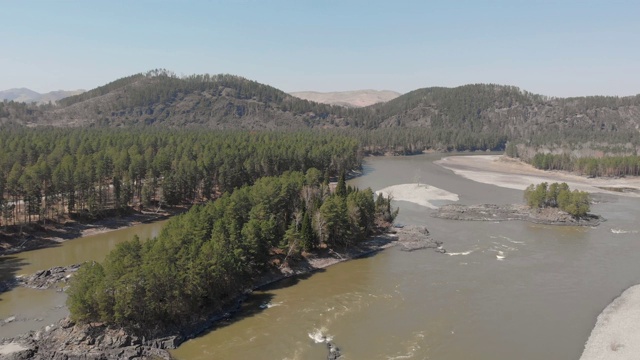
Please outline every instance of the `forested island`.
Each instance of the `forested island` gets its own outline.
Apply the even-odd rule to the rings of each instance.
[[[312,167],[304,174],[300,172],[287,172],[279,177],[263,177],[250,186],[245,186],[204,205],[194,207],[188,212],[171,219],[158,237],[145,242],[135,239],[120,245],[108,255],[103,264],[93,263],[83,266],[74,278],[69,291],[68,303],[72,319],[84,322],[101,322],[126,327],[148,336],[156,336],[170,329],[180,328],[222,310],[246,290],[252,288],[263,274],[296,261],[304,261],[302,254],[322,248],[348,248],[387,228],[396,214],[391,210],[390,199],[379,196],[375,199],[370,189],[360,190],[346,187],[343,176],[333,192],[322,180],[321,172]]]

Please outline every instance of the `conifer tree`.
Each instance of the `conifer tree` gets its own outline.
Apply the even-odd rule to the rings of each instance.
[[[311,219],[309,215],[309,212],[305,210],[303,214],[300,234],[303,245],[305,251],[309,251],[315,248],[317,244],[316,236],[312,227]]]
[[[335,192],[337,196],[343,197],[343,198],[347,196],[347,191],[345,174],[344,169],[342,172],[341,170],[339,177]]]

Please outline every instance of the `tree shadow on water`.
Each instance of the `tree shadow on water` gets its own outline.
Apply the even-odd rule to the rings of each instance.
[[[319,269],[314,269],[313,271],[289,277],[284,278],[280,280],[267,284],[256,289],[258,291],[265,292],[287,288],[295,285],[302,281],[307,280],[315,274],[325,272],[327,269],[321,268]]]
[[[275,296],[271,291],[286,288],[295,285],[301,281],[310,278],[314,273],[327,271],[324,269],[315,269],[313,271],[281,279],[257,288],[243,300],[239,300],[239,304],[237,308],[231,310],[211,320],[211,325],[207,327],[204,331],[198,333],[194,338],[199,338],[217,330],[221,329],[240,321],[250,318],[259,314],[271,307],[271,302]]]
[[[203,331],[197,334],[194,338],[199,338],[205,336],[214,331],[224,328],[237,322],[257,315],[267,309],[270,302],[274,297],[274,295],[269,293],[252,293],[240,304],[238,308],[231,312],[226,312],[217,319],[212,319],[212,324]]]
[[[16,276],[18,273],[27,263],[24,259],[19,258],[15,256],[0,256],[0,302],[2,299],[2,293],[9,291],[18,286],[18,281],[16,280]]]

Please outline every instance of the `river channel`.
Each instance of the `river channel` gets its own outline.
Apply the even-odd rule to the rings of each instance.
[[[599,313],[626,288],[640,282],[638,199],[609,195],[595,195],[599,203],[592,206],[592,211],[608,219],[596,228],[542,226],[521,222],[462,222],[431,218],[432,209],[404,201],[394,202],[401,209],[397,222],[408,225],[426,225],[435,239],[443,242],[448,254],[440,254],[430,250],[407,252],[392,248],[368,257],[336,265],[313,275],[281,282],[253,294],[239,316],[184,344],[172,353],[179,359],[324,359],[328,353],[322,337],[329,338],[342,349],[345,359],[442,359],[447,360],[486,359],[578,359]],[[351,180],[350,185],[377,190],[394,185],[412,183],[426,184],[457,194],[462,204],[522,202],[522,192],[479,183],[455,175],[450,171],[432,163],[442,155],[432,154],[419,156],[368,158],[363,176]],[[103,257],[113,244],[97,249],[107,239],[87,238],[68,242],[59,247],[15,255],[13,272],[26,273],[42,268]],[[0,318],[22,314],[32,308],[54,308],[65,302],[62,293],[44,291],[37,295],[30,289],[15,289],[0,295]],[[17,321],[0,327],[0,337],[12,335],[23,322]],[[74,244],[85,241],[92,243],[86,251],[77,250]],[[124,235],[111,232],[118,240],[131,237],[137,226]],[[30,255],[39,252],[48,263],[41,265]]]
[[[13,255],[0,257],[0,279],[5,279],[18,275],[30,275],[39,270],[46,269],[56,266],[65,266],[90,261],[102,261],[105,257],[118,243],[132,239],[135,234],[144,239],[157,236],[167,220],[164,220],[94,235],[63,242],[59,246],[24,252]],[[17,287],[0,294],[0,338],[7,337],[12,337],[30,330],[35,330],[54,323],[69,314],[65,305],[66,295],[56,289],[39,290],[22,287]],[[15,317],[13,321],[6,323],[2,320]]]

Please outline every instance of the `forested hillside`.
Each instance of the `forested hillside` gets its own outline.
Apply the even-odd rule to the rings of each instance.
[[[12,102],[0,103],[0,123],[7,124],[97,127],[133,127],[146,126],[180,128],[233,129],[302,129],[315,128],[360,129],[365,130],[382,129],[396,138],[404,136],[395,148],[410,148],[422,150],[428,146],[444,149],[492,149],[497,138],[503,148],[508,139],[532,147],[548,144],[590,144],[609,148],[612,144],[631,144],[633,149],[640,145],[640,95],[620,98],[599,96],[572,98],[551,98],[526,92],[515,87],[486,84],[467,85],[454,88],[427,88],[415,90],[387,102],[363,108],[347,108],[316,103],[296,98],[272,87],[232,75],[198,75],[179,77],[165,70],[156,70],[120,79],[82,94],[61,100],[57,106],[35,106]],[[407,138],[413,130],[402,132],[394,129],[417,129],[427,129],[419,133],[429,137],[409,142]],[[383,147],[381,141],[371,147]]]
[[[22,105],[10,102],[0,105],[0,116],[27,125],[82,126],[129,126],[202,127],[213,129],[272,129],[276,128],[299,129],[321,126],[329,122],[330,115],[341,111],[340,107],[314,103],[291,96],[275,88],[232,75],[195,75],[187,77],[178,77],[166,70],[155,70],[147,73],[129,76],[81,94],[62,99],[55,108],[31,107],[29,111],[21,110]]]
[[[529,93],[510,86],[475,84],[450,89],[446,88],[432,88],[416,90],[386,103],[374,106],[371,110],[376,114],[362,120],[362,124],[367,128],[388,127],[425,127],[435,129],[449,129],[464,133],[491,133],[505,135],[511,140],[521,140],[533,143],[603,141],[619,143],[633,140],[637,142],[640,125],[640,96],[622,98],[612,97],[589,97],[558,99]]]

